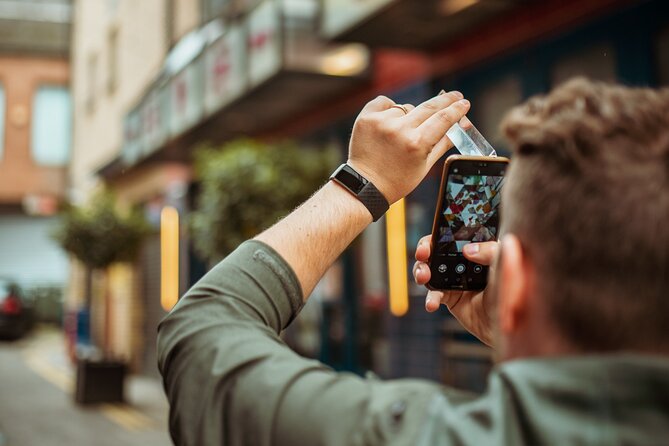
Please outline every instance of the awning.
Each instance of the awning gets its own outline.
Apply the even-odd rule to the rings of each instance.
[[[364,2],[353,0],[324,0],[323,31],[325,37],[339,41],[359,42],[372,47],[393,47],[424,50],[433,49],[467,33],[476,27],[498,16],[513,13],[513,11],[538,0],[371,0]]]

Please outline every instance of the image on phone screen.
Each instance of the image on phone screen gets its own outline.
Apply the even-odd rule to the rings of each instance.
[[[438,211],[433,243],[433,250],[430,263],[432,271],[431,287],[438,289],[458,288],[463,289],[483,289],[487,282],[487,267],[468,261],[462,253],[464,246],[469,243],[496,240],[498,236],[501,198],[501,190],[504,183],[504,175],[505,163],[477,163],[465,161],[456,161],[450,167],[442,193],[441,207]]]

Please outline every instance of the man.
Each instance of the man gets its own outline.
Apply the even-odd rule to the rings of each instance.
[[[475,335],[495,348],[501,362],[491,374],[486,394],[480,398],[420,380],[379,381],[336,372],[315,361],[301,358],[284,345],[278,335],[296,315],[324,271],[379,212],[378,203],[353,194],[332,180],[283,221],[241,246],[192,288],[159,328],[159,361],[171,407],[170,426],[174,443],[186,445],[237,445],[636,444],[669,444],[669,200],[669,92],[609,86],[580,80],[567,84],[546,97],[537,97],[512,111],[502,127],[514,154],[503,195],[503,236],[490,290],[480,293],[428,293],[426,308],[434,312],[442,302]],[[353,127],[348,164],[370,181],[391,204],[411,192],[450,145],[444,132],[467,113],[469,104],[457,91],[435,97],[415,108],[380,97],[365,106]],[[497,243],[468,244],[465,254],[471,259],[489,265],[497,255]],[[428,282],[429,242],[423,238],[417,250],[416,281]]]

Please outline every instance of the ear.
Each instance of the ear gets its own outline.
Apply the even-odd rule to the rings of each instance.
[[[500,326],[501,331],[507,336],[516,332],[524,325],[529,309],[530,298],[529,293],[529,284],[530,274],[519,239],[514,234],[508,234],[503,237],[502,242],[499,270],[500,280],[498,286],[498,302]]]

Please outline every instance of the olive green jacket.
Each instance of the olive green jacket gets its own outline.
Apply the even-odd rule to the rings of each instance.
[[[426,381],[406,379],[391,381],[364,379],[350,373],[338,373],[316,361],[300,357],[286,346],[278,335],[298,313],[302,305],[301,288],[293,271],[275,251],[258,241],[248,241],[215,267],[184,296],[158,328],[159,365],[171,407],[169,425],[174,443],[181,445],[412,445],[465,445],[576,444],[599,445],[624,444],[669,444],[669,359],[629,355],[513,361],[498,366],[490,376],[487,393],[480,398]]]

